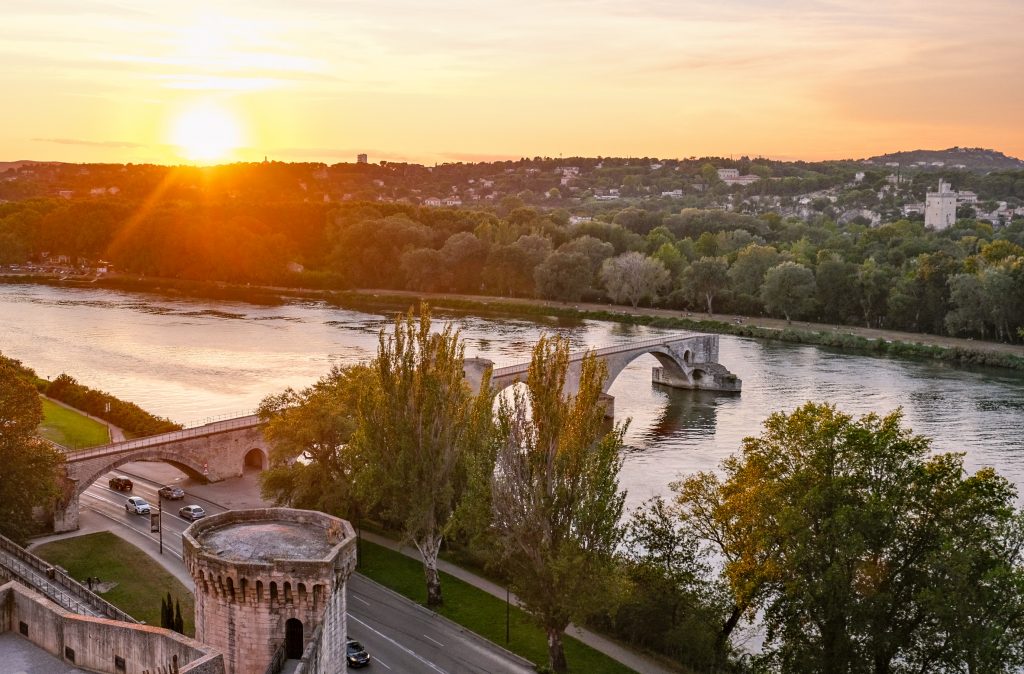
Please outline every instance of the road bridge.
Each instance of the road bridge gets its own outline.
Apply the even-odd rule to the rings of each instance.
[[[54,532],[60,532],[78,529],[79,500],[82,493],[101,476],[126,463],[143,460],[161,461],[173,465],[192,477],[200,480],[214,482],[242,475],[246,465],[265,470],[268,466],[269,446],[262,434],[260,418],[256,415],[248,415],[191,428],[106,445],[66,454],[65,467],[64,497],[54,512]]]
[[[742,381],[719,362],[719,335],[676,333],[639,341],[627,342],[593,350],[571,353],[564,391],[573,395],[578,391],[582,360],[589,352],[606,362],[608,374],[603,384],[603,390],[607,416],[613,417],[613,397],[606,393],[617,377],[630,362],[645,354],[652,354],[661,365],[652,369],[652,382],[675,388],[733,392],[741,392]],[[485,373],[490,372],[492,387],[498,391],[526,379],[530,363],[526,362],[494,369],[494,362],[485,358],[469,358],[465,360],[464,375],[474,390],[478,392]]]

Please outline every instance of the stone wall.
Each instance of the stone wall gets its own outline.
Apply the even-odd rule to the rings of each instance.
[[[165,629],[79,615],[64,610],[52,604],[41,595],[12,581],[0,587],[0,605],[2,609],[0,627],[25,637],[38,647],[67,662],[91,671],[114,674],[225,674],[223,656],[195,640]]]
[[[322,625],[318,654],[326,663],[339,662],[344,672],[345,612],[345,584],[355,565],[355,532],[348,522],[319,512],[282,508],[267,508],[222,513],[196,522],[188,528],[183,536],[184,557],[187,568],[195,581],[197,638],[225,654],[227,674],[263,672],[277,650],[285,641],[287,620],[295,619],[302,623],[303,647],[308,647],[317,629]],[[311,536],[324,536],[333,547],[322,559],[276,559],[272,562],[242,561],[219,555],[219,551],[202,547],[205,536],[222,528],[282,521],[309,527]]]

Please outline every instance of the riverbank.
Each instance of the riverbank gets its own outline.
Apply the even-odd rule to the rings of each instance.
[[[254,286],[160,278],[113,275],[85,281],[43,276],[0,276],[3,283],[34,283],[64,287],[88,287],[270,305],[278,304],[288,299],[322,300],[344,308],[404,311],[422,301],[428,302],[437,310],[486,316],[528,318],[556,318],[564,320],[598,320],[713,333],[830,347],[862,354],[940,360],[962,365],[997,367],[1024,371],[1024,345],[843,325],[835,325],[731,314],[704,314],[668,309],[579,302],[570,303],[528,298],[516,298],[379,289],[345,290],[327,290],[266,286]]]

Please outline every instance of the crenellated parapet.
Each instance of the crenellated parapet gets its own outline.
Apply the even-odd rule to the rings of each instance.
[[[183,555],[187,569],[195,582],[197,638],[225,653],[228,673],[262,672],[281,646],[293,657],[300,657],[319,626],[320,650],[326,671],[344,671],[346,623],[345,585],[356,564],[355,532],[348,522],[320,512],[282,508],[230,511],[196,521],[183,533]]]

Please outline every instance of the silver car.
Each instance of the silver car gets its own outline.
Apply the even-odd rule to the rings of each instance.
[[[134,496],[128,498],[125,505],[126,512],[138,514],[150,514],[151,508],[147,501],[140,497]]]
[[[206,513],[202,507],[198,505],[189,505],[181,508],[179,511],[179,517],[193,521],[200,518],[205,517]]]

